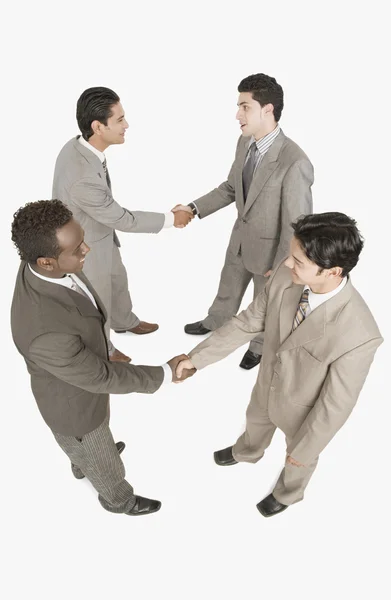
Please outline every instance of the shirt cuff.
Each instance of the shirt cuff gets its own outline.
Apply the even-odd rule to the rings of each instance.
[[[167,364],[169,363],[166,363],[163,365],[162,366],[164,373],[163,385],[165,385],[171,383],[172,383],[172,372],[171,367]]]
[[[165,213],[165,219],[164,223],[163,228],[168,228],[173,226],[174,224],[174,213],[170,211],[169,213]]]

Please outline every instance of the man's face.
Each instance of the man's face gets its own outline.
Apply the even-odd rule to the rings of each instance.
[[[58,272],[71,274],[79,272],[83,269],[85,257],[90,250],[90,248],[84,243],[84,231],[78,222],[73,219],[57,231],[57,238],[61,251],[57,261],[53,260],[56,263],[55,268]]]
[[[236,116],[236,118],[239,122],[242,133],[245,136],[253,136],[257,139],[259,139],[265,135],[264,131],[270,124],[270,118],[274,121],[273,110],[273,106],[269,104],[262,107],[257,101],[252,98],[252,94],[249,92],[241,92],[238,101],[238,110]]]
[[[120,102],[119,102],[111,106],[111,110],[112,114],[109,118],[106,126],[99,122],[99,130],[101,138],[105,145],[122,144],[125,140],[125,132],[129,126],[125,118],[124,110]]]
[[[299,242],[295,236],[292,237],[290,248],[290,255],[284,263],[287,267],[291,269],[291,274],[293,283],[301,285],[308,285],[313,290],[323,286],[329,278],[330,270],[325,269],[319,273],[320,269],[318,265],[308,259],[305,254]]]

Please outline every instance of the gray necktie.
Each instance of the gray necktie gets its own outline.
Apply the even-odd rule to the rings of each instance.
[[[244,202],[246,202],[247,196],[250,188],[258,158],[259,154],[256,142],[253,142],[250,148],[248,158],[244,166],[242,175],[243,187],[243,192]]]
[[[71,289],[77,292],[91,301],[91,300],[87,294],[76,282],[74,278],[70,275],[69,276],[70,278],[72,283],[71,284]]]
[[[105,159],[102,164],[106,177],[106,181],[109,188],[111,189],[111,182],[107,166],[107,162],[106,159]]]

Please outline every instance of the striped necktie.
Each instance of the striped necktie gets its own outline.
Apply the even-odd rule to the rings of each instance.
[[[303,322],[306,317],[306,314],[308,310],[309,304],[309,289],[306,289],[302,294],[293,323],[292,332],[296,330],[299,325]]]

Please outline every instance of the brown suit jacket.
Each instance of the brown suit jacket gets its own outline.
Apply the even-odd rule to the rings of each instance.
[[[31,386],[41,414],[48,425],[54,432],[79,438],[97,428],[107,416],[109,393],[117,394],[134,392],[154,393],[160,386],[165,376],[162,367],[134,366],[124,363],[113,363],[108,360],[107,341],[104,333],[105,311],[100,301],[84,274],[78,275],[94,296],[98,306],[98,311],[89,299],[66,287],[42,280],[31,273],[28,264],[22,260],[17,277],[11,311],[11,324],[13,339],[18,350],[24,358],[31,377]]]
[[[267,413],[271,421],[291,438],[287,451],[295,459],[304,464],[310,464],[325,447],[347,419],[353,409],[366,378],[376,350],[383,341],[376,323],[366,303],[353,286],[350,279],[340,292],[316,308],[292,334],[292,324],[304,286],[292,284],[290,271],[282,262],[270,277],[265,289],[255,299],[249,307],[217,330],[205,341],[192,350],[189,355],[194,366],[199,369],[220,360],[264,331],[265,335],[264,351],[257,380],[253,392],[253,398],[259,406],[259,410]]]

